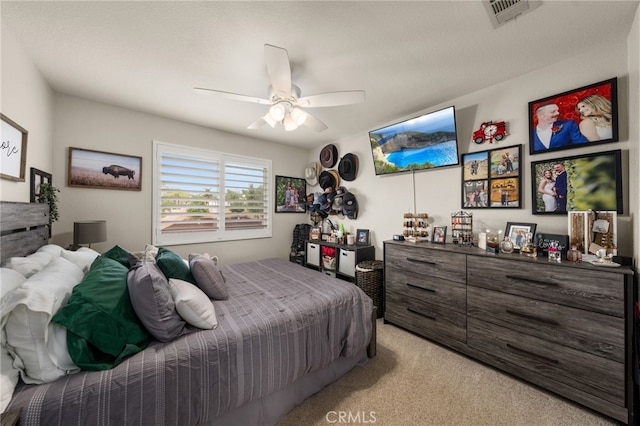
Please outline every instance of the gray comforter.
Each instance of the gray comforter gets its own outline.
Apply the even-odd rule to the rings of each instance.
[[[285,388],[307,374],[327,366],[337,359],[354,357],[363,352],[371,338],[372,300],[353,284],[333,278],[281,259],[269,259],[222,267],[230,297],[227,301],[213,301],[220,326],[213,330],[196,330],[167,344],[156,342],[111,370],[95,372],[82,372],[64,377],[52,383],[40,385],[19,384],[8,410],[22,406],[21,424],[100,425],[151,424],[156,425],[189,425],[214,422],[216,417]]]

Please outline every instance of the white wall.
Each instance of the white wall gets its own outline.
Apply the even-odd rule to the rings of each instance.
[[[46,172],[51,173],[52,169],[52,116],[53,94],[47,83],[16,41],[12,34],[2,26],[1,33],[2,65],[1,63],[0,108],[2,113],[28,131],[27,150],[27,160],[24,182],[16,182],[0,179],[0,198],[4,201],[11,201],[28,202],[30,194],[30,166]],[[61,182],[54,180],[54,184]]]
[[[110,249],[115,243],[131,251],[143,250],[145,244],[151,243],[152,190],[152,144],[153,140],[267,159],[271,159],[273,175],[303,177],[308,151],[292,147],[244,137],[186,123],[56,93],[54,104],[54,175],[66,180],[68,148],[74,147],[142,157],[142,191],[130,191],[67,187],[65,181],[58,180],[61,190],[60,221],[53,225],[53,242],[64,246],[72,242],[73,222],[78,220],[107,219],[108,242],[93,245],[98,251]],[[195,252],[206,252],[219,256],[221,263],[234,263],[268,257],[288,257],[294,225],[306,222],[307,216],[303,214],[274,214],[273,238],[169,247],[182,256]]]
[[[638,119],[640,116],[640,7],[636,12],[635,18],[628,39],[629,83],[629,141],[629,157],[635,160],[631,162],[634,166],[629,168],[629,181],[636,184],[630,186],[635,189],[630,190],[630,206],[633,213],[632,221],[633,231],[629,234],[633,236],[634,244],[633,251],[637,269],[640,258],[640,210],[640,166],[640,120]],[[637,274],[635,279],[638,280]]]
[[[620,254],[633,255],[631,229],[637,229],[638,197],[638,174],[639,160],[637,152],[638,101],[637,94],[630,99],[627,41],[623,39],[619,44],[595,47],[589,55],[578,56],[499,84],[403,117],[390,117],[387,123],[379,123],[379,127],[455,104],[461,153],[480,151],[502,146],[523,144],[523,209],[470,209],[465,211],[473,213],[474,233],[488,228],[504,230],[508,221],[536,223],[538,232],[567,234],[567,216],[532,215],[530,161],[556,157],[558,153],[530,156],[528,146],[528,102],[540,98],[617,76],[619,87],[620,142],[572,151],[563,151],[562,154],[572,155],[620,148],[630,153],[629,163],[625,165],[624,188],[625,194],[624,213],[618,220]],[[347,219],[340,221],[353,233],[357,228],[370,229],[376,249],[376,258],[383,259],[382,242],[401,232],[403,213],[414,212],[414,191],[415,195],[415,211],[429,213],[431,224],[448,226],[450,236],[450,214],[461,209],[461,167],[455,167],[385,176],[375,176],[367,132],[363,132],[334,142],[341,156],[351,151],[359,157],[360,165],[356,181],[343,183],[357,196],[360,207],[358,219],[353,221]],[[507,121],[509,136],[499,143],[477,145],[471,141],[471,133],[487,120]],[[321,147],[311,153],[310,160],[317,161]],[[629,188],[629,170],[634,170],[631,188]],[[635,48],[639,44],[635,35]],[[632,83],[637,85],[637,75]]]

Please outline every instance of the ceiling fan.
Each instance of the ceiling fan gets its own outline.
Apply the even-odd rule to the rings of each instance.
[[[291,131],[303,125],[319,132],[326,130],[327,125],[302,108],[309,108],[326,107],[353,104],[365,101],[365,92],[361,90],[332,92],[302,97],[300,88],[291,82],[291,68],[287,50],[273,45],[265,44],[265,59],[267,71],[271,83],[269,87],[268,98],[260,98],[217,90],[197,87],[193,89],[198,93],[219,96],[229,99],[261,104],[270,106],[267,113],[250,124],[248,129],[257,129],[267,124],[273,128],[277,123],[281,123],[286,131]]]

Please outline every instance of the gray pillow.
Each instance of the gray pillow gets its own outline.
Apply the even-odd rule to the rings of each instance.
[[[229,296],[224,279],[215,262],[208,254],[189,254],[189,263],[190,269],[198,287],[210,298],[216,300],[227,300]]]
[[[168,280],[156,264],[152,262],[139,262],[128,272],[127,283],[131,303],[137,315],[147,330],[153,337],[162,342],[168,342],[185,333],[185,322],[178,313],[169,288]]]

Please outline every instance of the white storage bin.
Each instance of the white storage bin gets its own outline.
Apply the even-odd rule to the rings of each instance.
[[[355,277],[356,255],[355,251],[351,250],[339,249],[338,272],[344,275],[351,277]]]
[[[311,265],[316,267],[320,267],[321,251],[320,245],[316,243],[311,242],[307,242],[306,259],[306,264]]]

